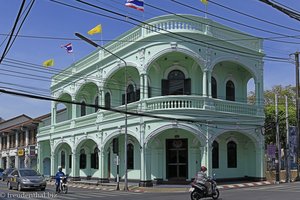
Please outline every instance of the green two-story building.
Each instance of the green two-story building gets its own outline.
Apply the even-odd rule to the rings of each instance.
[[[117,172],[117,153],[120,159],[120,177],[124,179],[126,165],[129,181],[139,181],[142,186],[152,185],[154,181],[174,182],[191,181],[202,164],[207,166],[209,175],[216,174],[218,179],[251,178],[257,180],[264,179],[264,137],[260,130],[264,123],[263,100],[263,59],[262,40],[207,19],[189,15],[168,15],[153,18],[125,33],[113,41],[100,48],[56,75],[52,78],[51,91],[55,99],[65,102],[52,102],[51,117],[40,124],[37,138],[39,151],[38,165],[41,173],[53,176],[58,166],[62,166],[65,172],[74,178],[90,178],[105,181],[115,179]],[[247,102],[248,81],[253,82],[255,93],[255,102]],[[81,105],[68,103],[72,101]]]

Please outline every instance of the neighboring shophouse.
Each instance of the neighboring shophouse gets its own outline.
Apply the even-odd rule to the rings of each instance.
[[[37,127],[40,119],[44,117],[33,119],[25,115],[21,115],[14,118],[7,120],[2,121],[0,124],[0,168],[7,168],[11,167],[16,168],[22,168],[27,167],[36,169],[37,162],[36,147],[36,141]]]
[[[128,180],[138,180],[142,186],[151,186],[154,181],[180,182],[192,180],[202,164],[207,166],[209,175],[215,174],[220,179],[251,178],[255,180],[264,179],[264,138],[260,131],[264,123],[263,100],[263,60],[262,40],[198,16],[184,15],[169,15],[150,19],[141,27],[134,28],[103,47],[118,56],[118,57],[100,48],[52,78],[51,89],[54,99],[78,102],[82,105],[54,102],[52,104],[51,117],[40,124],[37,138],[39,146],[39,167],[42,173],[50,167],[52,177],[55,173],[58,166],[62,166],[65,172],[74,178],[93,178],[105,181],[116,177],[116,145],[120,159],[120,176],[124,179],[125,154],[127,158]],[[252,80],[255,93],[255,103],[251,104],[247,102],[247,87]],[[136,114],[127,114],[106,110],[111,108]],[[89,103],[106,109],[97,109],[87,106]],[[57,115],[57,109],[63,107],[67,109]],[[126,149],[124,140],[125,132],[128,137]],[[155,118],[161,115],[165,118]]]

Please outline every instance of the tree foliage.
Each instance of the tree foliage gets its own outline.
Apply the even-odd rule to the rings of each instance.
[[[280,85],[275,85],[277,86],[273,86],[271,90],[267,90],[264,92],[265,114],[266,119],[265,120],[265,138],[266,144],[276,143],[276,128],[275,105],[275,93],[278,97],[278,117],[279,129],[280,141],[283,147],[285,146],[286,136],[287,131],[286,128],[286,109],[285,96],[287,96],[288,108],[288,122],[289,126],[296,126],[296,88],[290,85],[284,87]]]

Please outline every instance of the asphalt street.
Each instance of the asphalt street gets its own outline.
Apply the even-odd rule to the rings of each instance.
[[[133,199],[154,200],[190,200],[190,192],[147,192],[141,193],[118,191],[113,191],[94,189],[83,188],[79,188],[69,187],[69,194],[63,194],[55,195],[55,189],[53,185],[48,185],[45,191],[39,191],[29,190],[20,192],[16,190],[8,190],[5,182],[0,182],[0,199],[7,200],[11,200],[16,199],[20,200],[31,199],[64,199],[68,200],[85,199],[91,200],[96,199],[107,200],[116,199],[129,200]],[[277,185],[269,185],[253,187],[229,189],[227,190],[221,190],[220,200],[254,200],[283,200],[287,199],[292,200],[298,200],[300,195],[300,182],[296,182],[292,183],[285,183]]]

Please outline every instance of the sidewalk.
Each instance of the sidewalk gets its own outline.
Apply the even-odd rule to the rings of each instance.
[[[191,186],[190,184],[186,185],[169,185],[165,184],[159,185],[155,185],[152,187],[139,187],[137,183],[128,182],[128,190],[132,192],[188,192]],[[92,189],[101,190],[106,190],[111,191],[116,190],[117,186],[118,185],[114,182],[108,183],[98,183],[97,181],[93,180],[81,180],[83,181],[79,181],[69,182],[69,187],[78,188]],[[242,182],[244,183],[239,182],[223,183],[219,183],[218,187],[220,190],[224,190],[240,188],[255,187],[265,185],[275,184],[274,183],[267,181],[262,181],[260,182]],[[120,182],[119,186],[120,190],[124,190],[124,182]],[[50,182],[49,180],[48,184],[53,186],[56,182]]]

